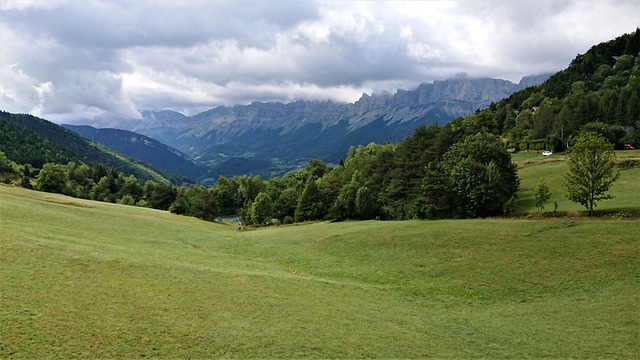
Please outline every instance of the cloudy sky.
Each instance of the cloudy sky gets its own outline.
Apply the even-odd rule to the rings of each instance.
[[[220,105],[246,104],[252,101],[291,101],[305,99],[328,99],[353,102],[364,92],[414,87],[421,82],[430,82],[466,74],[471,77],[489,76],[518,81],[524,75],[558,71],[566,67],[573,58],[595,44],[635,30],[640,24],[640,1],[579,0],[561,1],[534,0],[492,1],[325,1],[251,0],[224,1],[116,0],[103,1],[83,0],[0,0],[0,110],[31,113],[57,122],[104,114],[137,118],[141,109],[171,109],[189,115]]]

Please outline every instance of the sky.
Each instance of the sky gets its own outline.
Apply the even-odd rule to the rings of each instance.
[[[106,115],[140,119],[140,111],[169,109],[190,115],[221,105],[247,104],[256,101],[328,100],[354,102],[364,93],[416,88],[419,83],[463,76],[500,78],[518,82],[522,76],[557,71],[566,68],[576,55],[584,53],[593,45],[633,31],[640,25],[640,1],[580,0],[557,1],[540,0],[396,1],[186,0],[0,0],[0,110],[32,114],[59,122]]]

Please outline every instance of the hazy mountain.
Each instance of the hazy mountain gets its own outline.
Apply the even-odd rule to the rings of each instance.
[[[74,125],[63,124],[62,126],[86,138],[111,148],[131,157],[170,171],[192,179],[198,179],[204,176],[208,173],[208,168],[200,164],[183,153],[152,138],[133,132],[124,130],[107,128],[99,129],[85,125],[78,126]]]
[[[188,117],[180,113],[169,110],[163,110],[159,111],[141,111],[142,119],[135,119],[123,118],[110,115],[105,115],[97,116],[91,119],[83,119],[74,121],[71,125],[88,125],[98,129],[106,128],[126,130],[147,136],[169,145],[182,133],[190,127],[192,123]]]

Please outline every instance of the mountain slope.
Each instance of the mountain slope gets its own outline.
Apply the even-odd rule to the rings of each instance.
[[[0,112],[0,127],[2,131],[0,135],[0,150],[4,152],[8,158],[19,163],[28,163],[36,167],[40,167],[47,162],[65,163],[72,161],[99,164],[114,168],[128,175],[133,175],[142,180],[151,180],[164,183],[169,177],[176,181],[175,177],[168,174],[161,174],[140,163],[136,163],[100,145],[83,138],[75,133],[49,121],[25,114],[13,114],[5,112]]]
[[[105,115],[97,116],[91,119],[76,121],[73,125],[83,124],[90,125],[97,128],[115,128],[130,131],[150,137],[170,146],[176,148],[176,140],[180,135],[193,126],[193,121],[188,117],[180,113],[169,110],[162,110],[158,111],[141,111],[142,119],[131,119],[116,117],[109,115]]]
[[[13,114],[0,112],[0,151],[3,151],[9,159],[19,164],[29,164],[40,169],[44,163],[59,163],[78,162],[82,161],[81,157],[75,153],[61,145],[34,131],[28,129],[16,122],[9,120]]]
[[[208,168],[200,164],[181,152],[154,139],[130,131],[115,129],[97,129],[87,125],[82,126],[63,124],[62,126],[86,138],[111,148],[131,157],[189,178],[197,179],[205,176],[208,172]]]
[[[94,358],[396,358],[638,358],[638,269],[640,220],[615,221],[564,219],[530,221],[502,219],[323,223],[238,232],[237,228],[143,208],[93,202],[0,185],[0,259],[2,263],[2,310],[0,314],[1,358],[76,358],[86,354]]]
[[[624,149],[626,143],[640,147],[640,28],[635,31],[593,46],[586,53],[577,55],[567,68],[555,74],[538,86],[525,89],[515,93],[509,97],[456,123],[459,127],[468,125],[473,132],[483,128],[490,132],[501,135],[511,149],[548,150],[562,151],[570,147],[573,141],[584,131],[595,131],[600,133],[619,149]]]

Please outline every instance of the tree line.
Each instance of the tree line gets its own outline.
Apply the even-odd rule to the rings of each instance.
[[[202,185],[187,187],[149,181],[142,183],[134,177],[103,166],[72,162],[65,164],[45,163],[41,169],[12,163],[3,155],[3,171],[13,174],[14,181],[26,187],[87,199],[150,207],[208,220],[212,220],[221,215],[239,214],[245,224],[265,225],[273,221],[287,223],[319,220],[376,219],[395,220],[417,218],[463,218],[504,214],[518,187],[516,169],[499,138],[489,133],[468,134],[452,126],[441,126],[419,127],[412,136],[397,144],[372,144],[350,148],[345,160],[335,167],[330,167],[320,160],[311,160],[305,169],[281,177],[264,180],[257,176],[220,177],[215,185],[208,188]]]
[[[450,126],[442,127],[419,127],[414,134],[398,144],[372,144],[351,148],[345,161],[332,168],[319,160],[313,160],[302,170],[264,181],[258,176],[220,177],[216,185],[209,188],[202,185],[187,187],[149,181],[142,183],[134,177],[100,165],[93,166],[71,162],[64,164],[47,163],[40,169],[10,161],[0,150],[0,179],[40,191],[53,192],[86,199],[153,208],[212,221],[223,215],[240,215],[243,224],[254,226],[322,220],[382,220],[468,218],[505,215],[512,212],[519,181],[515,167],[502,141],[490,133],[467,134]],[[592,215],[596,201],[611,198],[606,192],[619,175],[614,163],[613,145],[597,132],[586,131],[577,140],[570,154],[569,172],[564,181],[568,198],[583,205]],[[541,179],[533,193],[539,212],[551,193]]]

